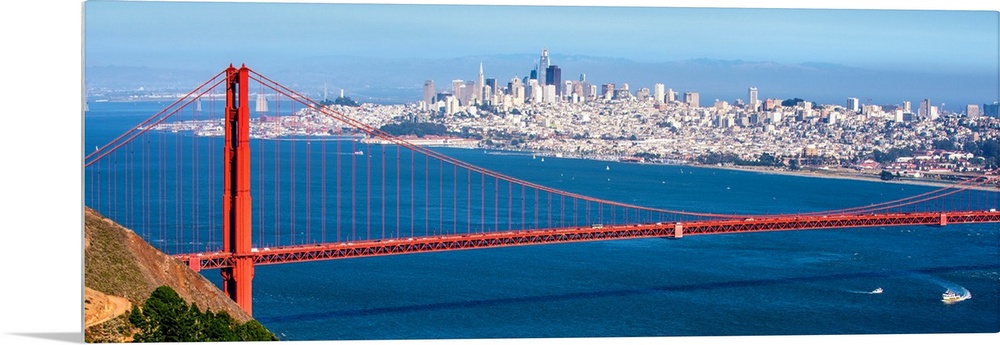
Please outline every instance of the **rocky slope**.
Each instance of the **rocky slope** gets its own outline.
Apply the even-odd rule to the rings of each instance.
[[[200,274],[191,270],[185,265],[156,249],[144,241],[132,231],[121,226],[88,208],[85,212],[84,231],[84,283],[85,289],[84,302],[85,339],[89,341],[127,341],[129,337],[128,322],[121,310],[124,300],[133,305],[139,305],[160,285],[171,286],[186,302],[195,304],[202,310],[225,311],[238,321],[245,322],[253,319],[212,283]]]

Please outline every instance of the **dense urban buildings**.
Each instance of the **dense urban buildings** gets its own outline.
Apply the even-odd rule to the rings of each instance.
[[[703,107],[697,90],[684,90],[682,98],[664,83],[635,88],[626,83],[591,84],[582,72],[578,80],[562,80],[562,69],[551,61],[547,50],[543,50],[537,67],[522,77],[511,78],[505,85],[487,77],[481,64],[475,81],[452,80],[450,90],[436,90],[434,80],[424,81],[421,101],[408,105],[386,105],[364,104],[358,107],[332,105],[344,114],[375,127],[397,124],[433,123],[447,129],[436,136],[464,139],[450,142],[468,146],[597,159],[725,165],[748,165],[787,169],[811,167],[875,174],[885,170],[897,176],[990,171],[1000,166],[1000,122],[997,118],[998,103],[966,106],[963,113],[943,112],[927,98],[921,99],[914,115],[909,101],[901,100],[901,105],[876,105],[851,96],[841,105],[821,104],[789,95],[771,96],[754,86],[747,87],[747,100],[717,100]],[[339,134],[342,129],[313,110],[304,109],[296,116],[285,118],[265,118],[255,126],[254,135],[262,137]],[[202,135],[213,135],[214,126],[183,124]]]

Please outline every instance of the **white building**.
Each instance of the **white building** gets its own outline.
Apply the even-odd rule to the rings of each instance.
[[[656,83],[654,86],[654,102],[657,103],[661,103],[665,101],[665,85],[661,83]]]

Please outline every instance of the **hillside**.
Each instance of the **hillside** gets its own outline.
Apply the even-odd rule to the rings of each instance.
[[[140,305],[158,286],[165,285],[175,290],[179,296],[189,303],[195,304],[202,310],[225,311],[241,323],[252,319],[210,281],[169,256],[159,251],[144,241],[132,231],[123,227],[87,207],[85,211],[84,236],[84,282],[85,290],[84,299],[85,339],[89,341],[126,341],[130,339],[122,333],[127,333],[128,321],[120,311],[129,309],[121,304]]]

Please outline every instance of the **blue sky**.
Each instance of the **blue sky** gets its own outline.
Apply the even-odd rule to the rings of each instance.
[[[778,62],[783,63],[824,62],[867,68],[996,74],[998,57],[998,15],[996,11],[848,10],[570,6],[360,5],[312,3],[168,3],[87,1],[84,19],[86,64],[171,67],[214,66],[229,62],[235,54],[265,61],[338,55],[359,56],[403,56],[419,58],[447,58],[474,55],[537,53],[542,47],[560,53],[624,58],[645,62],[669,61],[700,58]],[[233,25],[224,25],[226,16],[235,17]],[[592,5],[583,1],[569,4]]]

